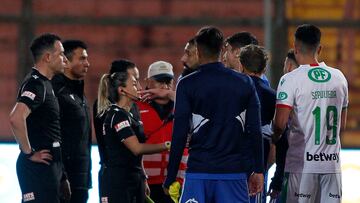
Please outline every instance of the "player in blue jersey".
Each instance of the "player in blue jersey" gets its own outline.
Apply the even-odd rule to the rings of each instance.
[[[249,75],[254,82],[258,96],[260,101],[261,111],[261,122],[263,138],[264,156],[264,177],[267,177],[267,170],[273,163],[274,153],[271,153],[271,134],[272,136],[271,124],[275,111],[276,95],[276,91],[269,87],[267,83],[263,80],[261,78],[266,67],[268,56],[263,47],[251,44],[246,46],[242,48],[239,54],[240,61],[242,70],[245,74]],[[262,201],[265,202],[266,200],[266,188],[267,182],[265,179],[264,185],[264,189],[262,195]],[[251,198],[250,202],[255,202],[255,198]]]
[[[179,82],[176,93],[175,114],[172,142],[168,168],[168,175],[164,185],[165,192],[168,192],[168,188],[175,180],[182,154],[186,144],[189,132],[192,134],[189,146],[189,157],[182,197],[180,202],[196,201],[201,202],[249,202],[249,191],[252,196],[263,189],[263,153],[260,114],[260,105],[253,81],[249,77],[226,68],[220,61],[223,42],[223,34],[216,27],[205,27],[198,32],[195,39],[198,52],[199,64],[198,71],[188,75]],[[247,174],[253,172],[249,179],[249,187],[247,183]],[[200,121],[195,124],[191,121]]]

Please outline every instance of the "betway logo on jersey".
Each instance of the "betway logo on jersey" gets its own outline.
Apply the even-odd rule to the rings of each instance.
[[[297,193],[296,191],[294,195],[299,198],[308,198],[308,200],[311,196],[311,194]]]
[[[329,154],[323,153],[315,154],[311,154],[308,152],[306,152],[306,160],[309,161],[336,161],[338,164],[339,160],[339,153],[333,153]]]
[[[329,193],[329,197],[337,199],[340,199],[342,197],[338,194],[335,194]]]

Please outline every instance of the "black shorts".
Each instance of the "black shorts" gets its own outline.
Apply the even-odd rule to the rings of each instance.
[[[57,158],[56,154],[52,153],[54,161],[49,162],[52,164],[48,165],[41,163],[36,163],[26,158],[24,154],[21,152],[18,157],[16,165],[17,174],[19,183],[22,193],[22,202],[41,203],[58,203],[60,199],[60,182],[62,177],[63,171],[62,163],[61,158]]]
[[[104,167],[102,175],[101,185],[100,192],[101,192],[100,197],[100,202],[103,203],[144,203],[145,199],[145,179],[143,174],[139,172],[125,173],[123,169],[116,167]]]

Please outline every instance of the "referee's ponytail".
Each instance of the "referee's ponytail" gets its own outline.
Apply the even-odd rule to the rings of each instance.
[[[110,105],[111,103],[108,98],[108,90],[109,78],[109,74],[104,74],[101,78],[99,83],[98,92],[98,96],[97,111],[97,115],[103,114]]]
[[[111,103],[115,103],[119,101],[121,97],[121,93],[120,95],[118,89],[121,85],[121,87],[126,87],[126,82],[129,77],[129,73],[127,72],[116,72],[111,74],[105,74],[101,77],[99,85],[98,94],[98,106],[97,114],[103,114],[108,108],[111,104]]]

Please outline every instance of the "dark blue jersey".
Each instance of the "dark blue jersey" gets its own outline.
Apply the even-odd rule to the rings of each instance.
[[[269,87],[267,82],[260,78],[255,76],[251,76],[252,79],[255,85],[256,91],[258,95],[260,103],[261,109],[261,125],[263,126],[269,124],[270,124],[273,119],[275,113],[276,95],[276,91]]]
[[[255,76],[251,76],[252,79],[255,85],[256,91],[258,95],[260,101],[261,111],[261,126],[265,126],[269,125],[268,129],[269,128],[271,128],[270,125],[273,119],[275,113],[276,95],[276,91],[269,87],[268,83],[261,78]],[[267,161],[270,149],[271,135],[271,133],[266,132],[262,131],[264,139],[263,141],[264,151],[264,167],[266,170],[267,166]]]
[[[191,137],[189,145],[189,156],[187,172],[194,173],[207,173],[218,174],[252,172],[263,172],[263,155],[260,114],[260,106],[259,101],[254,84],[250,77],[225,68],[222,63],[211,63],[209,64],[201,65],[197,71],[183,78],[177,86],[175,108],[175,118],[173,131],[172,144],[168,169],[168,176],[164,186],[167,187],[175,180],[182,153],[187,141],[189,132],[191,132]]]

